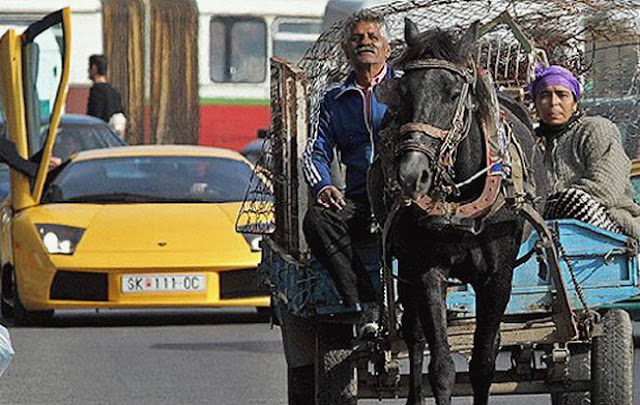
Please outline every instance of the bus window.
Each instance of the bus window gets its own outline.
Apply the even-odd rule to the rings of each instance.
[[[321,20],[305,19],[296,19],[278,18],[275,23],[273,39],[273,45],[274,55],[296,63],[298,62],[306,51],[316,40],[321,32]]]
[[[253,18],[215,17],[211,19],[210,30],[210,72],[211,80],[218,82],[235,82],[258,83],[264,82],[266,78],[267,50],[266,41],[266,24],[263,20]]]

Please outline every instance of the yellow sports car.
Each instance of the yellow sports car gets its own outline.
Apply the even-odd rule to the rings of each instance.
[[[30,26],[21,36],[10,30],[0,39],[0,60],[4,61],[0,74],[0,89],[7,136],[13,143],[18,156],[11,164],[11,196],[0,209],[1,229],[0,295],[2,316],[14,318],[17,324],[43,323],[50,319],[55,309],[235,306],[268,307],[269,301],[266,290],[259,285],[256,268],[261,256],[256,236],[235,233],[235,221],[253,168],[239,153],[220,149],[176,145],[122,147],[81,152],[66,163],[49,172],[51,156],[67,87],[69,52],[69,9],[64,9]],[[24,170],[26,166],[36,164],[38,170]]]
[[[28,323],[33,320],[46,321],[54,309],[70,308],[121,307],[268,306],[267,290],[260,289],[256,269],[260,256],[257,236],[236,233],[234,225],[252,170],[249,164],[236,152],[204,147],[163,145],[122,147],[81,152],[64,167],[47,185],[40,204],[15,214],[1,236],[12,253],[3,254],[2,316],[14,315],[18,323]]]

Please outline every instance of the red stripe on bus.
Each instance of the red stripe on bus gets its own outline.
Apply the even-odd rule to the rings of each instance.
[[[236,150],[240,150],[247,144],[257,138],[257,130],[261,128],[268,128],[270,121],[270,110],[268,106],[232,106],[210,105],[200,105],[199,142],[200,145],[228,148]]]

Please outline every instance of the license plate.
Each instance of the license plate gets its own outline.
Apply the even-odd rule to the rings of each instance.
[[[148,292],[174,292],[178,291],[192,292],[205,291],[206,287],[206,279],[204,274],[146,274],[142,275],[122,275],[121,288],[123,293]]]

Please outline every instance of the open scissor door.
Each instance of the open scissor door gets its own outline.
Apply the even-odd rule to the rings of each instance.
[[[12,206],[16,211],[39,204],[41,198],[64,102],[66,98],[69,73],[71,32],[70,31],[70,9],[66,8],[50,14],[32,24],[20,35],[13,29],[9,29],[0,39],[0,58],[3,62],[3,66],[0,70],[0,87],[7,137],[15,143],[19,155],[38,164],[37,176],[32,179],[12,169],[11,181]]]

